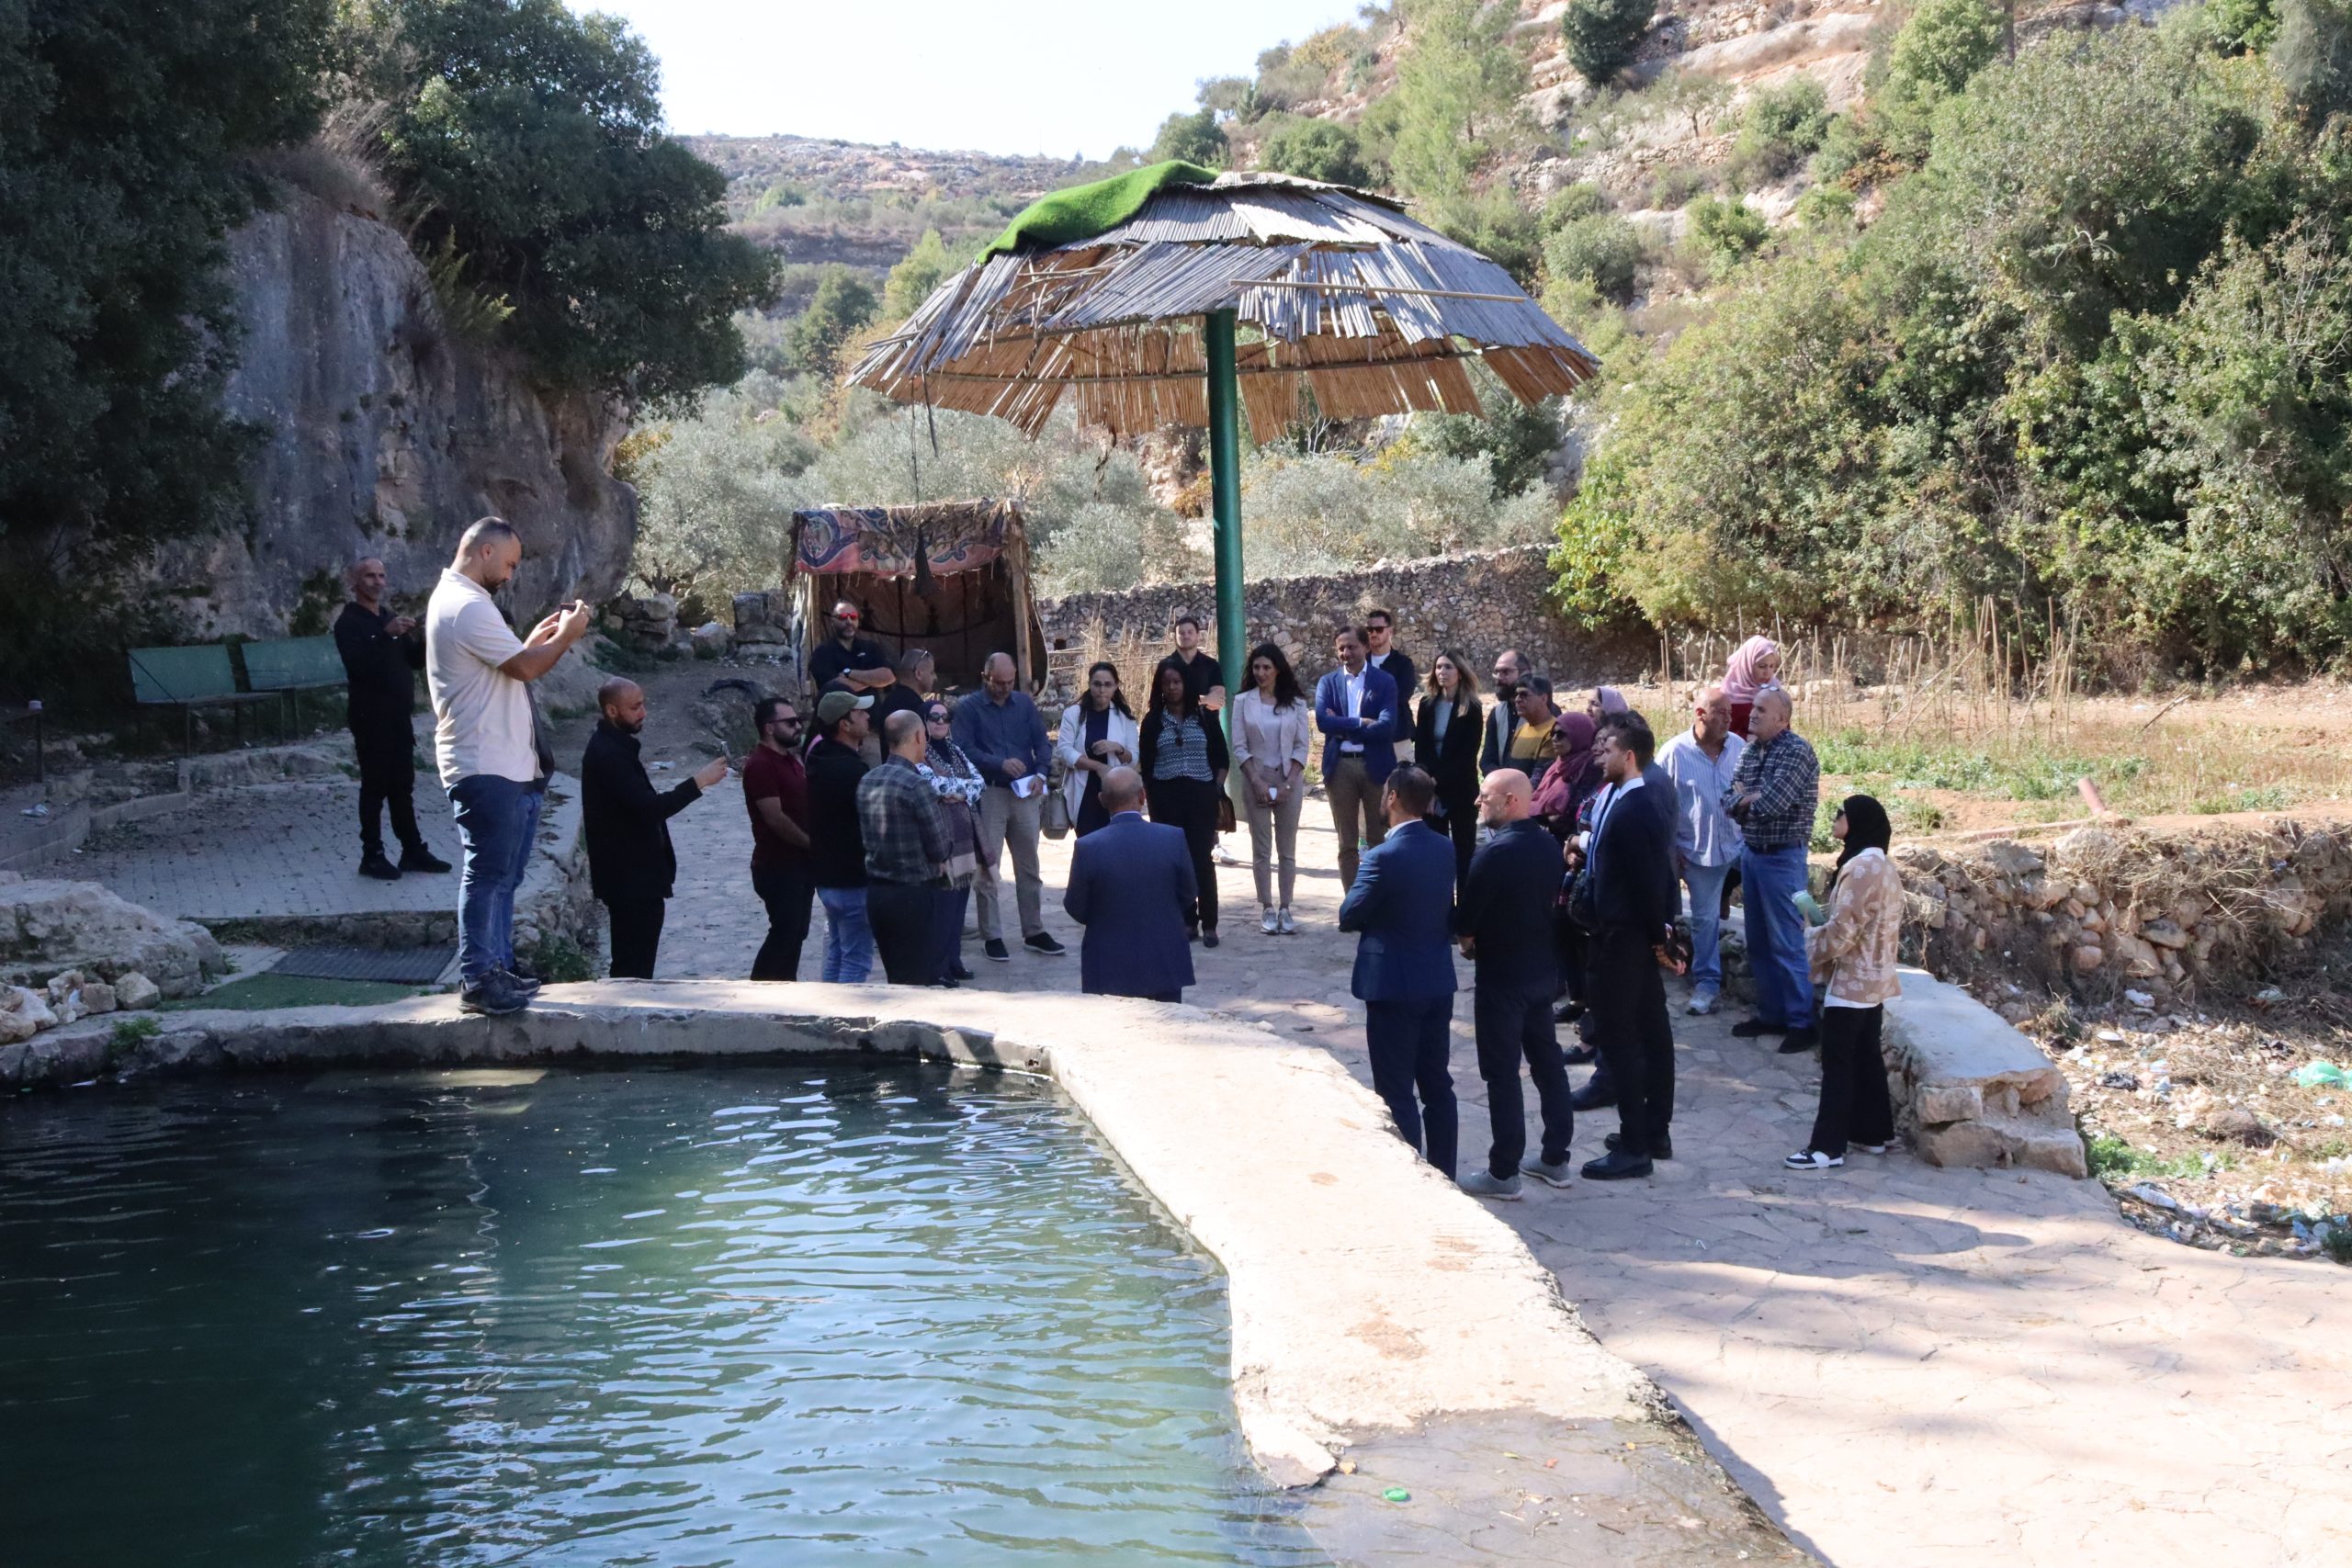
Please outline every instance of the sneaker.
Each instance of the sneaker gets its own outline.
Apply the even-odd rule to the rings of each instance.
[[[1661,1135],[1650,1147],[1647,1152],[1652,1159],[1672,1160],[1673,1150],[1669,1135]],[[1611,1133],[1604,1137],[1604,1149],[1613,1152],[1623,1147],[1623,1133]]]
[[[398,867],[402,873],[447,874],[453,869],[451,863],[437,857],[423,843],[404,849]]]
[[[1790,1032],[1777,1049],[1780,1054],[1798,1054],[1812,1051],[1818,1043],[1818,1032],[1811,1026],[1805,1026]]]
[[[1522,1185],[1518,1177],[1496,1178],[1483,1170],[1475,1170],[1458,1180],[1459,1190],[1470,1195],[1498,1201],[1516,1201],[1523,1196]]]
[[[1546,1163],[1538,1156],[1532,1156],[1522,1160],[1520,1168],[1521,1172],[1556,1188],[1566,1188],[1571,1185],[1575,1173],[1569,1163],[1565,1159],[1556,1163]]]
[[[1024,946],[1034,953],[1046,956],[1061,956],[1067,953],[1068,948],[1048,932],[1041,931],[1024,938]]]
[[[1785,1027],[1768,1023],[1758,1018],[1752,1017],[1732,1026],[1730,1032],[1734,1037],[1744,1039],[1755,1039],[1769,1034],[1782,1034],[1790,1032]]]
[[[366,854],[358,868],[358,874],[363,876],[383,881],[398,881],[402,873],[386,858],[380,851]]]
[[[1218,947],[1220,939],[1217,931],[1213,929],[1206,929],[1202,932],[1201,942],[1204,948],[1213,949]]]
[[[1718,1004],[1718,993],[1713,990],[1702,989],[1694,992],[1687,1004],[1686,1012],[1694,1016],[1704,1016],[1713,1013]]]
[[[1212,856],[1213,863],[1225,867],[1238,867],[1242,863],[1219,842],[1213,847]]]
[[[1001,939],[989,939],[984,944],[984,954],[989,960],[1001,963],[1010,963],[1010,953],[1006,944]]]
[[[462,1013],[487,1016],[504,1016],[526,1010],[529,1002],[529,997],[515,987],[503,971],[492,971],[477,986],[460,991],[459,1007]]]
[[[1587,1180],[1614,1180],[1647,1177],[1654,1173],[1651,1158],[1617,1149],[1581,1167],[1581,1174]]]
[[[1282,907],[1278,912],[1279,931],[1281,934],[1296,934],[1298,928],[1291,909],[1287,907]]]
[[[1891,1151],[1892,1144],[1873,1144],[1856,1142],[1849,1144],[1849,1152],[1860,1152],[1881,1156],[1887,1155]]]
[[[534,996],[538,993],[544,983],[542,978],[535,974],[517,968],[508,968],[499,971],[506,982],[515,990],[526,997]]]
[[[1260,927],[1262,933],[1269,934],[1277,934],[1280,929],[1278,915],[1274,908],[1271,906],[1263,907]]]
[[[1808,1148],[1787,1156],[1783,1163],[1787,1168],[1801,1170],[1826,1170],[1841,1167],[1845,1164],[1842,1156],[1825,1154],[1820,1151]]]

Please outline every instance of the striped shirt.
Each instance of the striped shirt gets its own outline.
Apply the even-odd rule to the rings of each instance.
[[[1214,783],[1204,725],[1198,716],[1172,720],[1162,714],[1151,776],[1157,780],[1186,778],[1206,783]]]

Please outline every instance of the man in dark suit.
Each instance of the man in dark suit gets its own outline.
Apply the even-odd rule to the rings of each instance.
[[[1135,997],[1170,1003],[1182,1001],[1182,988],[1195,982],[1184,915],[1199,893],[1184,833],[1176,827],[1148,822],[1142,815],[1145,789],[1140,773],[1121,766],[1103,774],[1099,799],[1111,820],[1076,841],[1064,903],[1066,914],[1085,927],[1080,948],[1081,990],[1090,994]]]
[[[1525,773],[1508,766],[1487,775],[1478,796],[1479,821],[1492,832],[1472,859],[1456,925],[1464,953],[1476,962],[1474,1012],[1479,1070],[1487,1089],[1493,1142],[1486,1168],[1462,1179],[1463,1190],[1499,1201],[1521,1197],[1522,1171],[1557,1187],[1569,1182],[1568,1150],[1575,1124],[1566,1063],[1555,1034],[1552,1003],[1559,982],[1552,909],[1565,871],[1556,840],[1530,816],[1533,790]],[[1537,1089],[1543,1143],[1536,1157],[1528,1159],[1520,1066],[1522,1058]]]
[[[1399,731],[1399,694],[1392,678],[1366,662],[1367,641],[1358,627],[1343,627],[1335,637],[1335,657],[1340,667],[1324,675],[1317,685],[1316,726],[1327,738],[1320,767],[1338,836],[1340,881],[1352,887],[1358,869],[1359,845],[1378,846],[1387,829],[1379,802],[1385,783],[1395,765],[1394,742]]]
[[[610,976],[650,979],[653,976],[666,900],[673,889],[677,863],[665,822],[728,774],[729,763],[723,755],[668,792],[656,792],[640,760],[639,737],[646,717],[645,695],[635,682],[616,677],[605,682],[597,694],[602,716],[587,745],[581,772],[583,831],[594,896],[608,908]]]
[[[1411,658],[1393,646],[1393,615],[1385,608],[1376,608],[1365,613],[1366,663],[1390,676],[1398,690],[1400,704],[1400,727],[1409,728],[1408,713],[1418,693],[1419,674]],[[1424,761],[1417,756],[1412,759],[1418,763]]]
[[[1644,773],[1655,752],[1650,727],[1636,714],[1612,715],[1600,728],[1597,753],[1611,791],[1599,807],[1588,851],[1592,908],[1590,958],[1593,1037],[1610,1068],[1620,1113],[1620,1130],[1608,1140],[1609,1153],[1581,1168],[1588,1179],[1617,1179],[1651,1175],[1655,1157],[1669,1157],[1674,1069],[1672,1038],[1656,948],[1667,936],[1679,904],[1672,856],[1675,811],[1671,790],[1653,786]]]
[[[1454,867],[1451,843],[1421,821],[1434,796],[1433,780],[1420,768],[1404,765],[1389,773],[1382,798],[1388,833],[1363,854],[1339,914],[1340,930],[1360,933],[1351,989],[1366,1006],[1366,1032],[1374,1089],[1388,1105],[1401,1137],[1419,1149],[1426,1130],[1426,1158],[1451,1179],[1455,1173],[1459,1112],[1449,1072],[1450,1026],[1455,983],[1450,946]]]

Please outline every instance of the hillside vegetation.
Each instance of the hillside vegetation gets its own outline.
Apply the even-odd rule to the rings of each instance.
[[[2345,361],[2352,333],[2344,108],[2352,104],[2352,17],[2343,0],[2216,0],[2139,22],[2110,7],[1734,0],[1655,7],[1646,0],[1570,0],[1568,6],[1404,0],[1261,55],[1252,76],[1204,82],[1154,139],[1069,179],[1165,156],[1354,181],[1404,196],[1423,218],[1498,259],[1604,357],[1605,377],[1567,408],[1335,427],[1306,409],[1287,431],[1258,431],[1245,491],[1252,570],[1357,564],[1383,554],[1556,536],[1564,602],[1587,618],[1707,631],[1769,617],[1900,629],[1992,602],[2032,639],[2064,633],[2123,678],[2335,665],[2352,637]],[[1095,586],[1197,570],[1199,487],[1183,440],[1113,452],[1069,428],[1017,449],[962,421],[906,422],[810,384],[762,412],[797,423],[808,440],[786,489],[834,501],[909,499],[953,478],[1031,498],[1056,586]],[[810,185],[794,208],[737,179],[739,226],[803,235],[810,220],[893,224],[910,246],[898,275],[837,273],[809,315],[753,351],[782,378],[826,376],[857,338],[910,310],[1048,166],[944,178],[939,156],[865,152],[858,193]],[[664,494],[659,431],[648,435],[647,496]],[[773,541],[781,522],[744,517],[739,534]]]

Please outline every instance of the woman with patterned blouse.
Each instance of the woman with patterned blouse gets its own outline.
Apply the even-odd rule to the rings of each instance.
[[[1819,1109],[1807,1146],[1784,1160],[1791,1168],[1820,1170],[1841,1166],[1849,1145],[1872,1154],[1884,1154],[1894,1136],[1893,1110],[1881,1047],[1883,1002],[1901,994],[1896,967],[1904,899],[1899,874],[1887,856],[1892,825],[1880,802],[1859,794],[1844,800],[1832,831],[1844,845],[1832,879],[1827,921],[1806,934],[1810,972],[1823,997],[1821,1036],[1823,1080]]]
[[[943,700],[932,697],[924,705],[927,752],[917,771],[936,795],[949,838],[948,886],[939,890],[934,929],[940,955],[936,984],[952,987],[973,975],[959,958],[963,924],[972,888],[982,870],[978,858],[978,815],[985,783],[976,765],[950,737],[951,710]]]
[[[1217,946],[1218,897],[1212,853],[1219,825],[1218,803],[1223,795],[1229,758],[1226,740],[1214,715],[1201,708],[1181,666],[1172,660],[1163,661],[1153,673],[1153,704],[1140,728],[1139,761],[1152,821],[1178,827],[1185,832],[1199,892],[1198,904],[1187,913],[1187,931],[1207,947]]]

